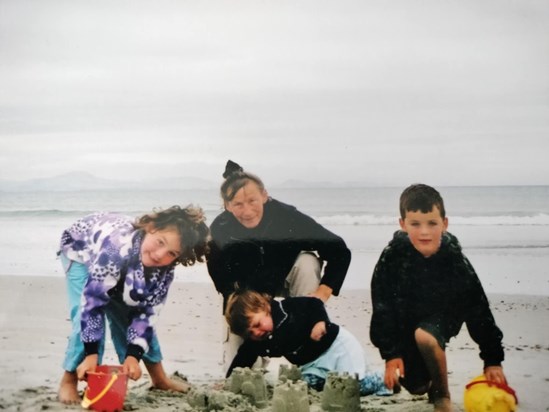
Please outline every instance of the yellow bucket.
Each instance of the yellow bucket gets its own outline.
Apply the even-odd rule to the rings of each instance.
[[[513,412],[517,410],[518,400],[515,391],[507,385],[486,380],[485,375],[480,375],[466,385],[464,393],[464,406],[466,412]]]

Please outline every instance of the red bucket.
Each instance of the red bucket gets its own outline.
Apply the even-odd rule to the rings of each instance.
[[[94,372],[87,373],[87,385],[81,406],[86,409],[91,409],[96,411],[109,412],[122,411],[127,389],[127,376],[122,370],[122,366],[99,365]]]

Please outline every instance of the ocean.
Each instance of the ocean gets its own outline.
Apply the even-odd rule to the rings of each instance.
[[[466,254],[477,271],[487,293],[510,294],[549,295],[549,186],[499,186],[495,187],[437,187],[443,196],[449,220],[449,231],[458,237]],[[0,192],[0,222],[3,234],[0,238],[0,275],[35,276],[63,276],[56,253],[61,232],[80,216],[99,210],[120,212],[132,216],[138,216],[157,208],[164,208],[176,204],[186,205],[190,203],[201,206],[205,211],[209,224],[222,210],[222,203],[216,190],[194,190],[174,190],[46,192]],[[343,288],[361,289],[369,287],[372,272],[380,253],[398,227],[398,199],[402,188],[388,187],[364,188],[271,188],[268,193],[274,198],[293,205],[345,239],[353,254],[352,263]],[[191,268],[177,267],[177,281],[210,282],[205,265],[199,264]]]

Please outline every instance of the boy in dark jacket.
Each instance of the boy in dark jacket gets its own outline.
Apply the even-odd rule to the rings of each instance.
[[[368,372],[364,350],[356,338],[346,329],[331,322],[322,301],[315,297],[291,297],[278,301],[265,294],[250,290],[235,292],[229,297],[225,316],[232,332],[245,339],[233,360],[227,373],[228,378],[235,367],[251,367],[259,356],[284,357],[293,364],[300,366],[303,379],[314,389],[322,391],[328,372],[346,372],[357,377],[360,381],[360,395],[376,394],[381,395],[389,395],[394,393],[384,385],[382,373]]]
[[[463,253],[457,238],[446,231],[448,224],[442,197],[434,188],[421,184],[416,184],[404,189],[400,199],[400,225],[402,230],[395,233],[393,239],[383,251],[375,268],[371,284],[373,311],[370,330],[371,341],[379,350],[386,362],[385,383],[389,389],[400,383],[412,394],[428,393],[435,406],[435,411],[452,411],[449,393],[445,347],[450,338],[456,336],[465,322],[472,338],[479,346],[486,379],[498,383],[507,383],[501,364],[504,358],[502,343],[502,333],[496,324],[483,289],[474,269]]]

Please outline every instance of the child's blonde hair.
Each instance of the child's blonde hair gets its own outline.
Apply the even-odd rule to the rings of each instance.
[[[269,314],[271,313],[271,307],[270,303],[271,297],[267,294],[251,290],[240,290],[232,293],[228,298],[225,313],[225,318],[232,332],[233,333],[243,338],[248,337],[249,333],[250,320],[253,314],[263,311]]]

